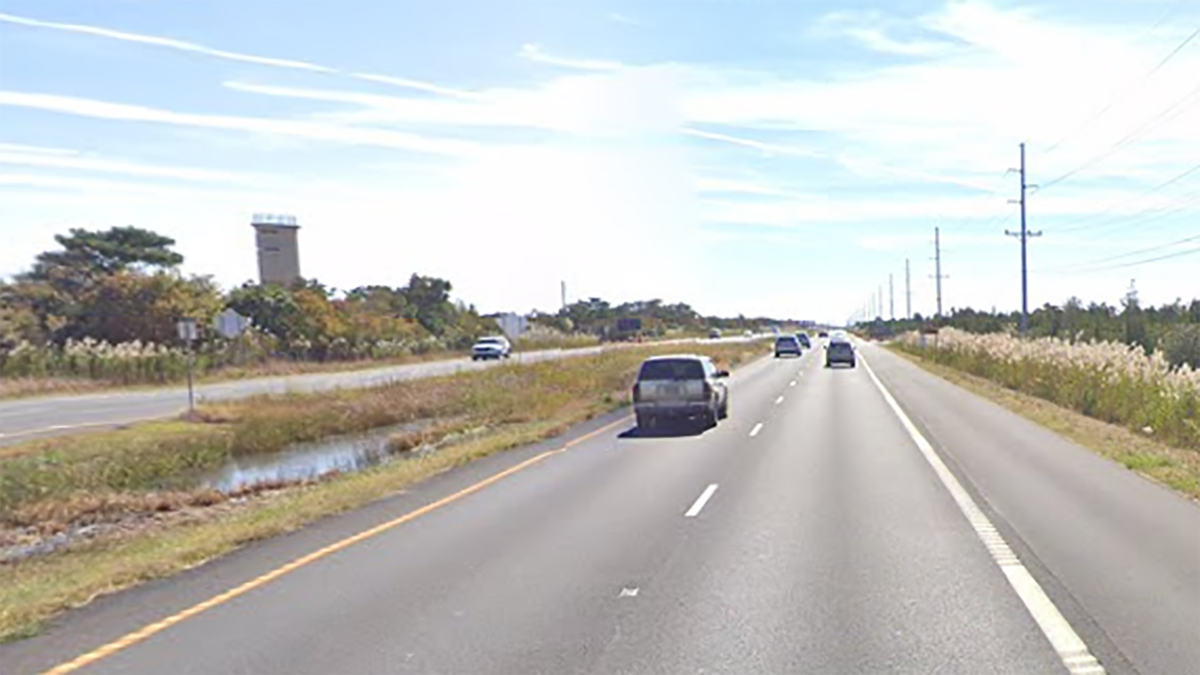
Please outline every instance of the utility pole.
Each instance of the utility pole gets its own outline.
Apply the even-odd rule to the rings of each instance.
[[[910,262],[906,257],[905,276],[906,302],[906,312],[905,314],[906,320],[911,320],[912,316],[911,301],[911,285]]]
[[[941,273],[940,234],[940,228],[935,227],[935,254],[934,258],[935,264],[936,294],[936,316],[939,320],[942,316],[942,280],[947,277]]]
[[[1020,232],[1012,232],[1005,229],[1005,235],[1019,237],[1021,246],[1021,270],[1022,306],[1020,324],[1020,333],[1025,334],[1028,329],[1028,281],[1027,258],[1027,239],[1043,235],[1041,231],[1033,232],[1027,231],[1026,214],[1026,192],[1028,187],[1035,187],[1026,183],[1025,143],[1023,141],[1020,145],[1020,166],[1018,170],[1020,175],[1020,197],[1018,201],[1020,205],[1021,227]]]
[[[882,318],[884,313],[883,312],[883,297],[882,285],[878,285],[878,294],[877,296],[878,300],[876,318]]]
[[[563,310],[565,311],[567,307],[566,290],[566,283],[564,279],[560,284],[561,296],[561,305]]]
[[[893,274],[889,272],[889,310],[890,320],[895,321],[895,316],[894,291]]]

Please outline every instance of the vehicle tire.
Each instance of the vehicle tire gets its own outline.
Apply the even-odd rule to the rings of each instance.
[[[635,413],[637,426],[639,430],[650,430],[656,428],[658,425],[658,419],[649,413]]]
[[[475,355],[474,355],[471,357],[472,361],[478,361],[480,357]]]
[[[729,405],[728,398],[727,395],[721,404],[718,411],[718,419],[727,419],[729,415]]]
[[[716,427],[718,423],[718,412],[714,409],[709,409],[701,416],[702,425],[702,429],[710,429]]]
[[[855,368],[856,367],[856,363],[855,361],[851,361],[849,364],[849,365],[851,368]]]

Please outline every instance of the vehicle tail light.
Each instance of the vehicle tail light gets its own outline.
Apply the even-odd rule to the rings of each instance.
[[[639,401],[640,395],[640,387],[638,383],[635,383],[632,388],[632,398],[635,403]]]
[[[703,385],[703,392],[705,398],[711,398],[713,394],[713,389],[710,383],[706,381]]]

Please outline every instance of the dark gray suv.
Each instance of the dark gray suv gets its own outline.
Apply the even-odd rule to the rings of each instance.
[[[832,367],[836,363],[846,364],[853,368],[856,366],[856,354],[853,346],[849,341],[842,339],[832,339],[826,346],[826,368]]]

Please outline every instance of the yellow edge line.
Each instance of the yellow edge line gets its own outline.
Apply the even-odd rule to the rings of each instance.
[[[629,417],[624,417],[564,444],[561,448],[544,452],[480,481],[457,492],[394,519],[353,535],[289,562],[258,577],[115,640],[44,672],[43,675],[65,675],[125,649],[177,624],[282,577],[287,574],[344,549],[429,513],[478,491],[550,457],[561,453],[617,426],[628,422]]]

